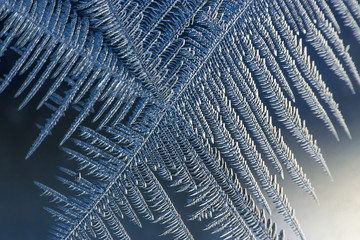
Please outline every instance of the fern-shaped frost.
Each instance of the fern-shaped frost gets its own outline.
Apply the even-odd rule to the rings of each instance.
[[[34,183],[56,202],[56,208],[45,208],[57,221],[51,233],[55,239],[132,239],[127,227],[127,221],[140,227],[149,222],[162,224],[165,228],[161,234],[173,239],[195,239],[191,230],[191,221],[198,220],[204,222],[203,229],[224,239],[285,239],[285,234],[271,218],[272,208],[279,212],[300,239],[306,238],[284,191],[277,179],[290,177],[297,185],[318,201],[313,187],[284,138],[293,137],[298,143],[321,167],[331,177],[330,171],[318,145],[298,110],[306,106],[338,140],[338,131],[332,121],[333,116],[350,138],[350,132],[327,83],[316,64],[325,64],[337,79],[336,84],[345,84],[353,93],[360,82],[359,73],[339,33],[343,27],[349,27],[356,40],[360,43],[360,7],[356,0],[251,0],[237,1],[225,0],[193,1],[89,0],[25,0],[21,1],[1,0],[0,5],[0,61],[12,51],[20,55],[15,64],[0,80],[0,92],[4,91],[18,75],[25,75],[25,79],[14,96],[22,99],[19,110],[30,104],[41,94],[37,109],[47,107],[50,114],[25,158],[30,157],[61,120],[68,111],[73,118],[71,125],[61,140],[62,150],[78,163],[78,170],[60,168],[62,175],[57,178],[74,193],[67,196],[41,183]],[[172,198],[174,192],[187,196],[186,211],[176,205]]]

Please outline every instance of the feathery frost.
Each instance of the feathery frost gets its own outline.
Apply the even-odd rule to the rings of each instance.
[[[316,193],[281,132],[287,132],[320,166],[331,179],[331,174],[316,140],[309,131],[299,108],[307,108],[322,121],[326,129],[339,140],[338,131],[343,131],[351,138],[349,130],[331,91],[316,65],[323,64],[336,76],[336,85],[346,85],[353,94],[360,83],[360,75],[340,34],[342,28],[349,28],[356,40],[360,43],[360,4],[355,0],[244,0],[240,1],[224,0],[153,0],[0,0],[0,58],[2,62],[10,51],[19,55],[9,72],[0,77],[0,92],[4,91],[18,75],[25,75],[25,79],[14,96],[22,99],[18,109],[33,104],[35,95],[42,95],[36,109],[44,107],[49,109],[50,114],[26,156],[30,157],[61,120],[67,111],[73,116],[72,123],[60,142],[62,150],[78,163],[79,168],[75,170],[60,168],[62,175],[57,178],[74,193],[67,196],[39,182],[34,183],[56,202],[55,208],[45,208],[57,221],[51,232],[54,239],[131,239],[126,222],[131,222],[141,228],[144,222],[161,223],[164,229],[161,234],[173,239],[195,239],[191,230],[191,220],[204,221],[203,229],[224,239],[285,239],[285,234],[271,218],[271,209],[276,209],[300,239],[306,238],[287,197],[277,178],[290,179],[317,201]],[[187,209],[176,208],[172,199],[173,195],[181,192],[187,196]],[[335,120],[342,129],[336,129]]]

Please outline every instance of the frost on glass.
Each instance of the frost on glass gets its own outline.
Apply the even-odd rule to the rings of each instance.
[[[317,202],[315,190],[283,136],[284,131],[297,142],[331,179],[331,174],[315,138],[309,131],[303,116],[299,112],[299,107],[309,109],[335,138],[339,140],[338,131],[343,131],[351,138],[350,132],[332,93],[317,66],[319,62],[333,73],[339,86],[346,85],[353,93],[360,82],[359,73],[339,33],[344,28],[349,28],[356,40],[360,42],[360,8],[357,0],[307,0],[179,1],[157,0],[153,1],[133,0],[1,0],[0,5],[0,57],[10,50],[20,55],[15,64],[0,80],[0,92],[8,87],[17,75],[26,75],[15,96],[21,99],[20,110],[37,95],[41,96],[36,108],[48,108],[49,116],[29,150],[26,159],[32,155],[61,120],[69,111],[72,123],[60,142],[62,150],[78,163],[79,169],[61,168],[60,180],[75,194],[64,194],[42,183],[34,182],[57,203],[45,209],[57,220],[51,235],[56,239],[130,239],[127,221],[141,227],[144,221],[163,224],[163,234],[170,239],[194,239],[189,227],[193,220],[204,220],[203,229],[224,239],[285,239],[284,231],[278,229],[271,216],[271,209],[276,209],[300,239],[305,239],[305,234],[278,179],[287,175]],[[187,209],[176,209],[171,198],[178,192],[187,196]]]

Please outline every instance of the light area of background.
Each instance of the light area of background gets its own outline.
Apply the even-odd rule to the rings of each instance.
[[[285,184],[285,189],[293,188],[291,193],[287,192],[293,207],[295,208],[298,219],[308,240],[355,240],[360,239],[360,146],[360,139],[351,145],[345,146],[341,149],[334,147],[331,152],[327,152],[328,157],[327,161],[332,171],[334,182],[329,182],[328,178],[321,176],[312,179],[313,186],[315,186],[317,195],[320,202],[319,206],[304,192],[299,191],[289,184]],[[320,175],[320,172],[315,170],[307,175]],[[288,229],[289,239],[295,239]]]
[[[344,148],[340,151],[334,151],[328,159],[329,165],[338,165],[334,169],[333,173],[335,181],[332,183],[326,183],[321,179],[315,180],[313,184],[317,186],[317,193],[320,201],[320,205],[316,206],[308,199],[297,198],[300,194],[294,196],[293,204],[296,209],[301,223],[306,234],[310,240],[320,239],[333,240],[352,240],[360,239],[360,163],[359,159],[360,153],[360,140],[352,145]]]
[[[298,158],[299,164],[303,167],[304,171],[310,179],[319,200],[319,205],[306,193],[299,188],[287,178],[282,183],[292,206],[295,210],[297,217],[305,235],[308,240],[356,240],[360,239],[360,113],[360,96],[349,94],[346,89],[342,89],[336,94],[341,100],[341,109],[352,135],[352,139],[347,138],[342,129],[338,128],[340,139],[339,143],[329,134],[323,126],[317,125],[313,126],[310,124],[309,128],[316,132],[315,136],[321,149],[328,166],[333,176],[334,182],[330,181],[329,177],[322,172],[319,165],[310,157],[304,153]],[[299,239],[294,235],[289,227],[285,225],[280,225],[285,231],[287,240]],[[276,219],[281,221],[282,217],[277,216]]]

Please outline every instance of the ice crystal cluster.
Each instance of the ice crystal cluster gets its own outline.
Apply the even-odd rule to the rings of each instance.
[[[0,80],[0,91],[5,90],[16,76],[25,76],[15,95],[22,99],[19,109],[34,101],[34,96],[41,96],[36,108],[47,108],[50,116],[42,126],[26,157],[34,152],[69,111],[72,123],[60,142],[61,148],[78,162],[79,169],[60,168],[63,173],[59,178],[74,194],[62,193],[36,181],[36,184],[57,203],[54,208],[46,208],[57,220],[51,236],[57,239],[131,239],[126,227],[128,221],[141,227],[143,222],[162,223],[167,239],[194,239],[189,227],[195,221],[207,222],[201,227],[223,239],[284,239],[284,232],[278,229],[271,217],[271,209],[276,209],[300,239],[306,239],[287,197],[277,179],[284,178],[295,183],[317,201],[315,191],[284,137],[282,131],[293,137],[326,174],[331,175],[315,138],[309,131],[303,117],[299,115],[298,107],[309,109],[337,139],[339,130],[350,133],[337,103],[318,69],[320,63],[331,71],[338,86],[346,85],[353,93],[360,82],[358,71],[340,35],[341,30],[347,28],[360,44],[360,8],[357,0],[98,0],[0,0],[0,59],[4,62],[8,52],[16,52],[18,60]],[[179,210],[173,204],[173,197],[177,194],[187,195],[187,208]]]

